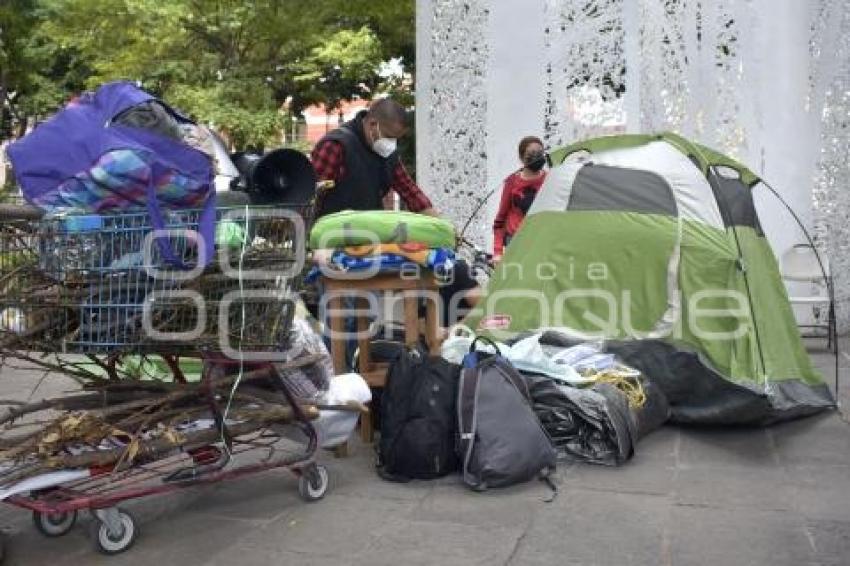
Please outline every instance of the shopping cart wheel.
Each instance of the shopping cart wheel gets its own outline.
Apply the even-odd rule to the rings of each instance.
[[[105,554],[111,555],[123,552],[132,546],[138,534],[135,520],[132,515],[125,511],[117,508],[94,510],[95,519],[92,523],[92,539],[97,549]]]
[[[65,535],[72,529],[76,522],[77,518],[77,511],[58,513],[44,513],[37,511],[33,511],[32,517],[36,528],[42,534],[47,537],[59,537]]]
[[[311,464],[304,469],[299,479],[299,494],[305,501],[310,502],[316,501],[322,499],[326,493],[329,485],[329,475],[326,467],[319,464]]]

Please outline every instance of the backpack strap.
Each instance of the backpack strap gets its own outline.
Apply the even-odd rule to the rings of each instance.
[[[459,451],[462,459],[462,472],[465,483],[478,489],[486,489],[486,485],[481,485],[468,471],[475,444],[475,438],[477,426],[477,420],[476,409],[479,385],[480,371],[478,367],[466,367],[462,370],[459,389],[458,410]]]
[[[414,374],[427,360],[427,353],[422,350],[421,346],[417,343],[409,346],[405,346],[405,350],[404,354],[408,357],[409,380],[413,381],[410,393],[407,397],[406,402],[406,414],[410,415],[413,402],[421,385],[419,381],[415,379]]]
[[[479,341],[483,343],[487,344],[493,347],[497,355],[502,356],[501,351],[497,343],[493,340],[485,336],[476,336],[470,346],[469,352],[472,353],[476,351],[476,346]]]
[[[539,475],[539,479],[551,490],[550,496],[542,500],[546,503],[552,503],[558,495],[558,488],[552,479],[552,473],[554,472],[554,468],[547,468],[542,469]]]

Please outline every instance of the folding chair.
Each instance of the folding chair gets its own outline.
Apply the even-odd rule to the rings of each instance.
[[[832,292],[833,284],[828,258],[818,254],[810,244],[797,244],[782,255],[781,262],[781,273],[784,281],[810,283],[811,294],[789,294],[789,299],[792,304],[811,306],[814,319],[814,324],[798,324],[799,328],[818,329],[826,330],[827,346],[830,351],[837,347],[834,297]]]

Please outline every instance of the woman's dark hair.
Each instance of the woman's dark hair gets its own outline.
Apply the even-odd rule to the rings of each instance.
[[[526,136],[521,139],[519,143],[518,150],[519,158],[523,159],[525,152],[529,145],[536,143],[542,146],[544,145],[542,141],[539,137],[533,136]]]

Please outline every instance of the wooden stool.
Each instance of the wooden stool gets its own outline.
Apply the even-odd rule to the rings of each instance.
[[[401,294],[403,302],[405,335],[405,344],[413,345],[419,340],[419,298],[426,298],[425,337],[430,353],[437,356],[440,347],[438,309],[438,289],[432,273],[423,271],[418,278],[407,278],[397,274],[379,274],[366,279],[341,276],[332,278],[322,277],[324,293],[328,294],[326,318],[330,327],[331,353],[336,374],[347,371],[346,354],[347,334],[345,330],[345,319],[350,317],[341,314],[346,298],[353,298],[355,304],[359,354],[358,359],[359,371],[371,388],[382,388],[385,383],[388,364],[372,362],[370,355],[369,314],[367,293],[381,293],[387,295]],[[366,442],[372,442],[372,415],[363,415],[360,420],[361,437]]]

